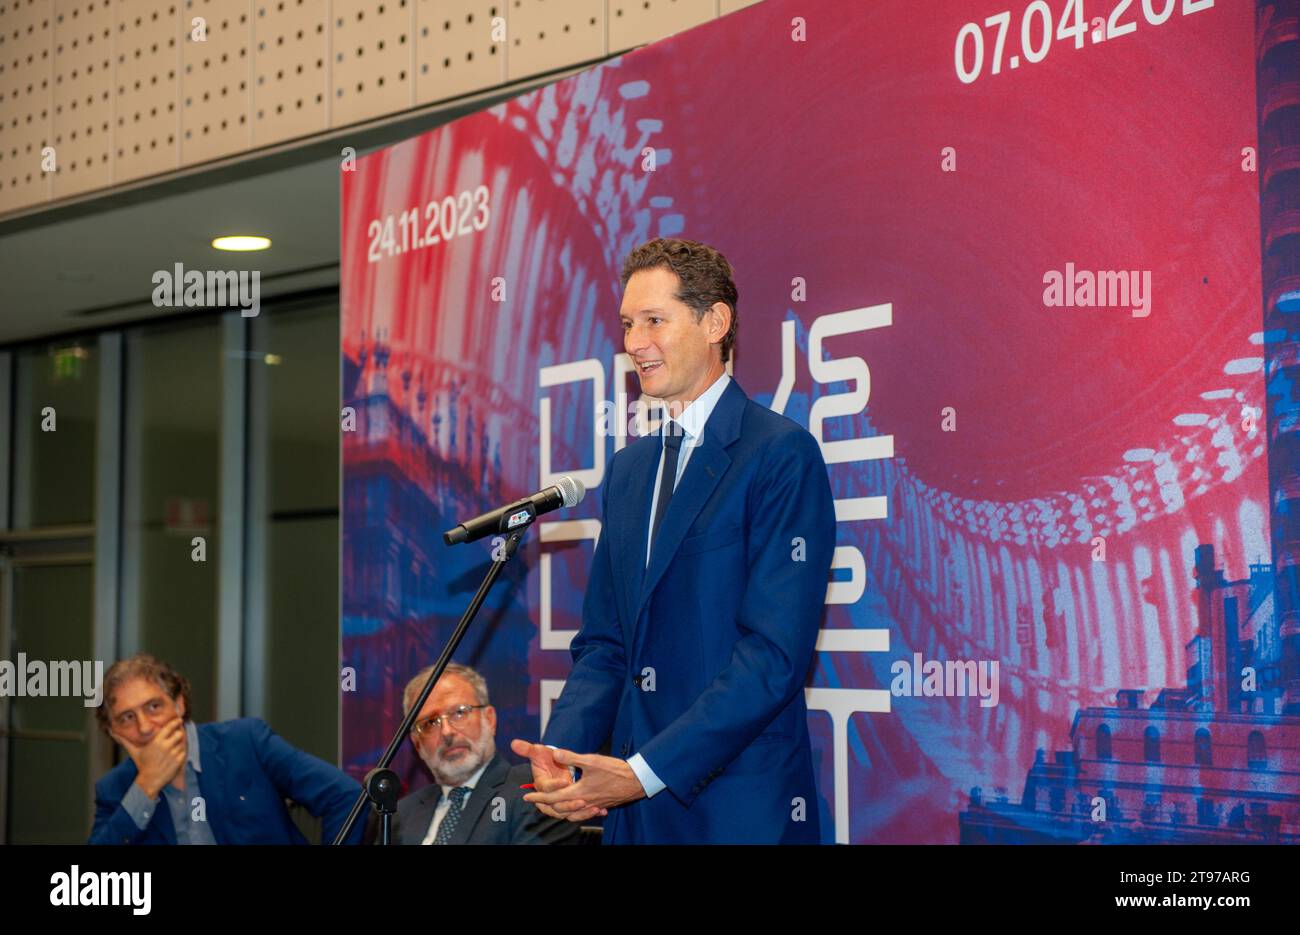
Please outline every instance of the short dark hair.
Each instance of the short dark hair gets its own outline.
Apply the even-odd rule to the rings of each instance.
[[[191,690],[188,680],[167,663],[145,653],[140,653],[129,658],[115,662],[104,676],[101,703],[96,709],[96,719],[101,729],[107,734],[111,734],[110,712],[115,691],[124,683],[139,678],[158,684],[173,700],[184,699],[185,719],[192,719],[193,710],[190,695]]]
[[[640,245],[630,252],[622,266],[621,281],[624,289],[633,274],[639,271],[660,268],[667,269],[676,275],[679,285],[674,297],[694,311],[697,323],[714,303],[721,302],[729,307],[731,315],[729,328],[721,343],[721,359],[724,364],[730,359],[738,328],[737,292],[731,265],[718,250],[701,242],[671,238],[658,238]]]

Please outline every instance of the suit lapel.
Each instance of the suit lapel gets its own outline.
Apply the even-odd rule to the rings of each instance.
[[[731,460],[724,450],[709,439],[706,424],[705,437],[693,452],[670,502],[652,547],[650,562],[643,581],[634,619],[639,618],[642,609],[665,572],[680,543],[719,482]]]
[[[459,823],[448,839],[448,844],[465,844],[493,798],[497,795],[497,789],[504,783],[510,767],[500,755],[496,753],[480,778],[463,809]]]
[[[732,460],[725,450],[739,435],[741,418],[747,398],[734,378],[726,388],[705,425],[703,437],[700,443],[692,452],[665,514],[650,556],[631,620],[638,623],[647,601],[665,572],[687,532],[714,491]],[[641,535],[642,551],[639,556],[638,567],[644,562],[644,546],[649,524],[649,511],[647,507]]]
[[[441,788],[436,781],[417,793],[417,797],[409,816],[404,816],[394,834],[394,843],[402,845],[418,845],[422,843],[427,834],[441,796]]]
[[[611,552],[612,566],[615,570],[620,604],[620,621],[622,625],[625,645],[630,645],[634,630],[636,609],[646,568],[645,557],[653,486],[662,446],[657,439],[643,443],[635,443],[627,449],[625,456],[629,465],[625,479],[620,481],[619,489],[611,492]]]

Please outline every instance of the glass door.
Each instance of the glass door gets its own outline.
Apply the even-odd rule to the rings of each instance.
[[[93,781],[106,765],[95,760],[103,745],[95,739],[94,703],[105,665],[93,659],[94,593],[91,530],[65,527],[57,532],[0,533],[0,656],[10,667],[7,689],[0,698],[0,748],[4,841],[9,844],[85,843],[93,817]]]

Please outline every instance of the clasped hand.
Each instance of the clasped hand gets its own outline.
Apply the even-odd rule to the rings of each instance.
[[[533,803],[544,815],[573,822],[586,821],[593,817],[606,815],[609,809],[645,797],[644,789],[632,768],[623,759],[595,754],[581,754],[515,738],[510,745],[513,752],[528,759],[532,767],[535,790],[524,795],[524,800]],[[580,778],[575,782],[569,767],[577,767],[581,772]]]

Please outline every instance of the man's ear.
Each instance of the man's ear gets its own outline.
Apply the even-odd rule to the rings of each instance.
[[[494,706],[489,705],[483,709],[483,714],[489,730],[494,736],[497,723],[497,714]]]
[[[175,704],[180,717],[184,720],[188,717],[188,712],[186,706],[184,695],[182,695],[173,700]]]
[[[722,302],[714,302],[710,308],[709,339],[711,343],[721,343],[730,328],[731,316],[731,311],[728,305]]]

